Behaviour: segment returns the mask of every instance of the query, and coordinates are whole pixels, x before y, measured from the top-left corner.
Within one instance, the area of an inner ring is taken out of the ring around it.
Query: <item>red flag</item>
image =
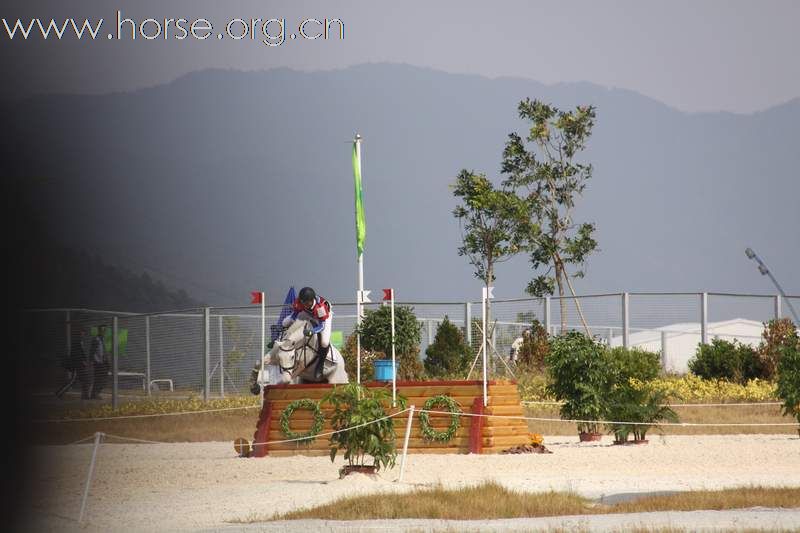
[[[388,289],[383,289],[384,295],[383,299],[384,301],[391,300],[392,298],[392,289],[390,288]]]
[[[263,292],[251,292],[251,304],[261,304],[263,300]]]

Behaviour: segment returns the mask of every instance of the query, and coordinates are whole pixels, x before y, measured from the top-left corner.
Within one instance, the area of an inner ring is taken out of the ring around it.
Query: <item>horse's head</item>
[[[284,374],[291,372],[295,365],[295,355],[298,350],[308,345],[312,350],[316,345],[316,341],[313,337],[309,338],[308,332],[312,329],[312,324],[310,318],[305,312],[301,312],[289,328],[283,332],[281,339],[276,342],[270,354],[272,360],[276,359]]]

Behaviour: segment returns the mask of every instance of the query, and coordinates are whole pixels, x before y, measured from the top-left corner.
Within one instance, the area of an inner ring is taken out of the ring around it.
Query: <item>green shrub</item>
[[[778,374],[777,387],[777,395],[783,402],[783,411],[784,415],[795,416],[800,424],[800,341],[796,330],[788,335],[780,347],[779,362],[777,370]]]
[[[591,339],[578,332],[572,331],[551,339],[550,352],[544,359],[551,382],[546,389],[557,399],[564,402],[561,408],[561,417],[567,419],[601,420],[606,416],[610,379],[609,365],[603,347]],[[578,423],[578,431],[583,432],[599,432],[599,423]]]
[[[759,346],[758,351],[758,356],[763,372],[764,379],[774,379],[777,373],[777,369],[780,361],[780,355],[784,346],[791,343],[797,336],[797,329],[792,321],[787,318],[782,319],[775,319],[764,324],[765,328],[762,334],[762,341]]]
[[[418,322],[411,306],[395,306],[395,353],[398,363],[397,378],[404,380],[418,380],[423,378],[424,370],[419,355],[419,347],[421,336],[421,326]],[[361,340],[362,349],[383,353],[387,357],[391,357],[392,338],[391,331],[391,307],[384,305],[375,310],[367,310],[360,326]],[[366,376],[362,367],[362,376]]]
[[[550,351],[549,337],[545,328],[538,320],[534,320],[530,329],[531,332],[530,336],[524,338],[522,345],[517,356],[517,362],[518,366],[534,368],[540,370],[544,370],[544,362],[547,355]]]
[[[383,305],[375,310],[367,310],[360,326],[360,330],[362,347],[391,355],[392,340],[391,325],[391,306]],[[395,343],[396,353],[405,353],[419,347],[421,336],[421,326],[418,322],[411,306],[395,306]]]
[[[614,383],[626,383],[631,379],[635,379],[641,381],[649,381],[658,377],[661,372],[660,358],[659,354],[636,348],[615,347],[606,352],[610,367],[611,377]]]
[[[433,377],[441,377],[454,374],[459,374],[466,371],[471,361],[471,348],[465,344],[460,328],[456,327],[446,315],[444,320],[439,324],[434,341],[426,350],[426,357],[424,364],[427,374]]]
[[[645,384],[657,378],[661,372],[660,358],[658,354],[635,348],[617,347],[606,351],[606,358],[609,368],[610,388],[608,394],[608,418],[613,421],[636,422],[636,424],[608,424],[608,429],[613,432],[618,442],[625,442],[632,433],[636,440],[643,440],[649,428],[661,421],[677,421],[677,416],[673,410],[663,404],[666,399],[666,394]]]
[[[678,422],[677,414],[665,403],[667,399],[666,393],[648,386],[629,381],[616,386],[610,391],[608,416],[610,420],[620,422],[635,422],[635,424],[616,423],[606,426],[615,436],[616,442],[624,442],[628,440],[629,435],[633,434],[635,440],[644,440],[648,430],[662,421]]]
[[[699,344],[695,355],[689,362],[689,369],[696,375],[705,379],[722,379],[744,384],[749,380],[763,377],[763,369],[755,350],[748,345],[742,344],[735,340],[732,342],[720,339],[713,339],[711,344]]]

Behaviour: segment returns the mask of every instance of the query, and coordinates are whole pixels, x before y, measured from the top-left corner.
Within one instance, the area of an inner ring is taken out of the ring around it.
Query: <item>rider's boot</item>
[[[318,381],[322,379],[324,368],[324,364],[331,346],[326,346],[318,349],[317,354],[317,359],[314,371],[314,378]]]

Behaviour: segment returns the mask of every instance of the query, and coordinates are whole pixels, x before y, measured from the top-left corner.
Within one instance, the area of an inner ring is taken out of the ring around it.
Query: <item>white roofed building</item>
[[[697,322],[671,324],[663,327],[638,331],[631,329],[629,336],[629,346],[638,348],[662,354],[662,365],[667,371],[681,373],[688,373],[688,361],[695,355],[698,345],[701,341],[701,324]],[[755,348],[761,343],[764,326],[762,322],[740,318],[717,322],[709,322],[707,334],[709,343],[714,337],[729,341],[737,340],[743,344],[747,344]],[[610,347],[623,346],[622,336],[613,336],[609,342]]]

